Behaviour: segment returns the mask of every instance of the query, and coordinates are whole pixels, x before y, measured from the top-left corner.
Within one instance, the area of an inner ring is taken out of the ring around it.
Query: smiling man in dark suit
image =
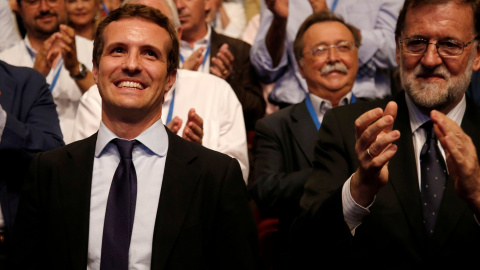
[[[340,18],[330,12],[321,12],[310,15],[300,27],[294,43],[294,48],[300,72],[307,82],[309,93],[304,101],[298,104],[292,105],[259,120],[256,125],[255,136],[256,145],[255,162],[255,181],[249,189],[250,194],[259,207],[264,216],[274,218],[279,218],[279,245],[275,245],[275,269],[291,269],[295,266],[290,264],[288,237],[289,229],[294,217],[300,213],[299,203],[305,183],[312,170],[313,152],[321,122],[326,111],[333,107],[348,104],[355,101],[352,90],[358,68],[358,48],[360,41],[356,28],[346,23]]]
[[[24,188],[15,231],[18,236],[18,252],[14,260],[16,269],[134,269],[254,269],[258,250],[255,224],[248,204],[246,190],[238,162],[234,159],[182,139],[166,129],[160,118],[164,96],[175,81],[179,55],[176,31],[165,16],[155,9],[140,5],[126,5],[111,12],[99,26],[94,43],[94,77],[102,97],[102,123],[96,135],[35,157]]]
[[[480,48],[478,37],[480,30],[480,2],[476,0],[406,0],[398,20],[396,30],[396,57],[399,64],[403,91],[387,100],[354,104],[333,109],[325,116],[315,151],[314,171],[306,183],[301,205],[306,210],[293,225],[293,240],[301,262],[307,266],[322,265],[326,267],[369,269],[466,269],[477,262],[480,251],[480,170],[478,159],[480,144],[479,109],[465,93],[472,73],[480,68]]]

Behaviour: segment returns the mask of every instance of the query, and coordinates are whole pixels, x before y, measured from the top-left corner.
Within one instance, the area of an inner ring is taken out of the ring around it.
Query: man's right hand
[[[359,167],[352,177],[350,186],[352,198],[360,205],[364,207],[368,206],[373,200],[376,194],[388,181],[388,163],[397,151],[397,146],[393,144],[400,136],[399,130],[392,130],[397,113],[397,104],[394,102],[389,102],[384,111],[380,108],[373,109],[363,114],[355,121],[356,137],[356,142],[355,149],[359,163]]]
[[[61,34],[57,32],[53,34],[45,41],[40,49],[37,54],[33,68],[38,71],[46,77],[49,73],[51,69],[56,58],[61,54],[61,50],[58,46],[57,41],[61,38]]]
[[[192,70],[193,71],[197,71],[200,66],[203,62],[204,58],[203,53],[205,49],[206,48],[202,47],[193,52],[185,61],[183,64],[182,69]]]
[[[288,0],[266,0],[266,4],[269,10],[273,13],[275,17],[280,18],[286,19],[288,16],[289,11],[288,10]]]

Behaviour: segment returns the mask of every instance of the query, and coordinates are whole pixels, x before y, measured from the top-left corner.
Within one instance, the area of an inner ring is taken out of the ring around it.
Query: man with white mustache
[[[257,150],[255,154],[255,180],[250,189],[250,194],[259,207],[262,214],[268,217],[279,218],[280,243],[274,252],[274,269],[296,269],[295,265],[291,263],[288,247],[288,231],[293,219],[300,211],[299,204],[305,182],[312,170],[312,165],[315,142],[325,112],[331,108],[350,103],[355,102],[355,98],[351,92],[358,69],[358,48],[360,40],[355,27],[345,23],[342,19],[329,12],[321,12],[309,16],[300,27],[294,43],[295,56],[301,73],[307,82],[309,93],[301,103],[295,104],[265,117],[257,121],[255,133],[257,146]]]

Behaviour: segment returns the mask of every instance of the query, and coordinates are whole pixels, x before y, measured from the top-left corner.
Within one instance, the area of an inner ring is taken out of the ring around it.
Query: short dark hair
[[[421,5],[437,5],[446,4],[452,2],[460,4],[467,4],[471,6],[473,14],[475,37],[480,33],[480,0],[405,0],[404,5],[400,12],[397,22],[395,32],[395,36],[401,36],[405,26],[405,22],[406,16],[407,11]]]
[[[169,34],[171,41],[171,45],[167,54],[167,71],[169,72],[177,68],[179,64],[179,43],[176,31],[170,22],[168,18],[157,9],[143,5],[135,4],[127,4],[112,11],[101,21],[96,32],[94,42],[93,55],[94,65],[99,65],[104,46],[104,39],[103,34],[107,26],[112,22],[123,19],[134,18],[140,18],[154,23],[165,29]]]
[[[293,47],[296,60],[299,61],[303,58],[303,51],[304,45],[303,38],[304,34],[308,29],[311,26],[317,23],[326,22],[338,22],[346,26],[351,32],[354,38],[355,44],[358,48],[361,44],[359,33],[357,28],[350,24],[346,23],[342,17],[338,16],[331,12],[327,11],[320,12],[314,13],[305,19],[301,26],[300,26],[293,44]]]

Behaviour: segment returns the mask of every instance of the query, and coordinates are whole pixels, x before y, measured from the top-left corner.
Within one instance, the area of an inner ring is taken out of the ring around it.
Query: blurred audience
[[[217,33],[225,35],[234,38],[240,38],[246,26],[245,5],[244,0],[212,0],[212,8],[210,9],[206,18],[207,21]]]
[[[245,0],[245,14],[247,23],[251,20],[253,16],[254,16],[260,12],[260,0]]]
[[[45,76],[53,95],[60,121],[61,129],[64,137],[65,143],[69,143],[72,136],[73,127],[78,105],[81,95],[91,87],[94,83],[92,75],[90,71],[92,67],[92,58],[93,42],[75,34],[74,29],[66,25],[65,0],[17,0],[19,12],[27,32],[25,38],[12,47],[0,53],[0,59],[12,65],[32,67]]]
[[[21,39],[20,35],[17,29],[14,14],[11,9],[7,1],[4,0],[0,0],[0,32],[2,33],[0,36],[0,52],[12,46]]]
[[[115,9],[119,7],[122,3],[122,0],[101,0],[100,4],[101,6],[101,16],[102,18],[106,16],[110,11]]]
[[[258,73],[262,82],[267,83],[275,82],[275,86],[269,97],[270,102],[283,106],[297,103],[303,100],[308,90],[306,82],[302,77],[295,61],[293,50],[293,40],[301,22],[314,11],[330,10],[334,13],[343,17],[345,21],[354,25],[359,28],[362,45],[359,49],[359,71],[352,92],[359,97],[378,98],[390,95],[390,78],[392,70],[397,68],[395,57],[395,51],[394,28],[403,0],[388,0],[374,1],[354,0],[347,1],[329,0],[270,0],[261,2],[261,20],[260,27],[250,54],[252,63]]]
[[[99,0],[66,0],[66,10],[69,27],[70,26],[75,30],[75,34],[93,41],[96,30],[101,18],[101,8]]]
[[[254,129],[255,122],[265,114],[265,102],[262,94],[262,90],[257,78],[255,75],[249,59],[250,45],[238,39],[231,38],[221,34],[216,33],[206,22],[206,13],[210,10],[212,5],[211,1],[203,0],[175,0],[182,28],[182,38],[180,50],[182,64],[182,68],[213,74],[227,81],[234,90],[242,106],[247,131]]]
[[[35,153],[52,149],[63,145],[62,135],[59,124],[58,116],[52,96],[44,77],[36,71],[30,68],[12,66],[0,60],[0,169],[1,173],[0,188],[0,269],[7,269],[6,260],[12,250],[13,239],[12,230],[17,211],[20,189],[30,161]]]

